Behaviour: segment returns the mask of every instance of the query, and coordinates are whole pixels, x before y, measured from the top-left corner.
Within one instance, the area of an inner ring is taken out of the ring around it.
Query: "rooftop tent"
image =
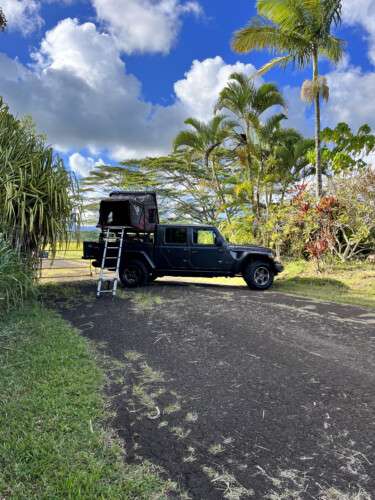
[[[103,227],[109,226],[126,227],[141,231],[150,232],[155,231],[155,226],[159,221],[156,193],[142,192],[133,192],[117,191],[111,193],[109,198],[103,199],[100,204],[100,213],[98,226]]]

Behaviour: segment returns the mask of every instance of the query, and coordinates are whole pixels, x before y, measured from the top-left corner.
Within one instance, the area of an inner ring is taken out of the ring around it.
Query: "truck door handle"
[[[192,250],[192,254],[197,254],[198,252],[198,250]]]

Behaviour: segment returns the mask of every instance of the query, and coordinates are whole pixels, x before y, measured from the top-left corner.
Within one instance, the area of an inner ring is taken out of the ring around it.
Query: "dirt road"
[[[59,304],[62,314],[96,344],[107,360],[106,365],[111,382],[108,389],[115,414],[112,424],[125,442],[126,460],[130,462],[146,459],[162,467],[167,475],[178,483],[191,499],[246,498],[297,499],[343,499],[362,493],[361,500],[375,497],[375,312],[359,308],[318,302],[273,292],[259,293],[242,288],[156,283],[148,288],[121,293],[121,298],[94,300],[94,284],[81,285],[84,300],[65,300]]]

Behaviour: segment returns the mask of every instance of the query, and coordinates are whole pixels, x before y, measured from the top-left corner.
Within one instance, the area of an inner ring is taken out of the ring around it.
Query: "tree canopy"
[[[276,56],[259,70],[260,75],[277,66],[285,67],[290,63],[301,69],[312,65],[313,73],[312,81],[305,81],[301,90],[301,99],[315,104],[315,152],[316,194],[318,198],[322,195],[321,133],[321,123],[320,99],[329,100],[329,90],[327,80],[319,75],[319,57],[323,56],[334,63],[339,62],[343,54],[344,42],[332,34],[333,28],[341,24],[342,0],[257,0],[257,6],[258,16],[251,21],[249,25],[235,33],[232,44],[234,50],[240,53],[266,49]]]

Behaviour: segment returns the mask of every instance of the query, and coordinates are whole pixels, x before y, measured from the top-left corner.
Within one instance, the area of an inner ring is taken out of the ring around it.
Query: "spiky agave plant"
[[[36,257],[40,249],[49,244],[54,252],[59,243],[68,240],[73,211],[77,208],[78,198],[75,181],[65,169],[62,160],[54,154],[52,148],[46,146],[42,138],[36,135],[11,115],[7,106],[0,99],[0,231],[11,246],[21,254],[30,257]]]

